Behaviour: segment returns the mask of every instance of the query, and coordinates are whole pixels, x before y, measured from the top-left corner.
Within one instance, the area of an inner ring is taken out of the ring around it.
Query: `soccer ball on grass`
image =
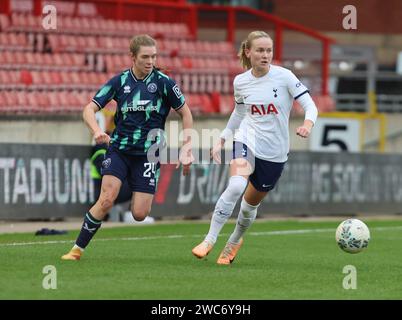
[[[360,220],[356,219],[348,219],[342,222],[341,222],[336,231],[335,237],[338,245],[343,251],[350,253],[356,253],[360,252],[367,247],[370,240],[370,232],[366,224]]]

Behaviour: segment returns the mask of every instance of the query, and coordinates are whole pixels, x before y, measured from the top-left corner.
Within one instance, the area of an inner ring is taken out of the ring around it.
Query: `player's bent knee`
[[[139,222],[144,221],[146,217],[147,216],[140,216],[133,214],[134,219]]]
[[[145,220],[145,219],[147,215],[145,215],[141,214],[141,215],[134,213],[132,213],[133,217],[136,221],[141,221]]]
[[[151,210],[141,209],[134,209],[133,211],[132,209],[132,214],[135,220],[137,221],[141,221],[145,220],[145,219],[148,215],[150,211]]]
[[[233,176],[229,179],[229,183],[226,190],[237,200],[243,193],[246,187],[248,182],[247,179],[241,176]]]
[[[242,194],[244,190],[242,187],[237,186],[233,187],[229,186],[227,189],[227,190],[234,198],[238,199]]]

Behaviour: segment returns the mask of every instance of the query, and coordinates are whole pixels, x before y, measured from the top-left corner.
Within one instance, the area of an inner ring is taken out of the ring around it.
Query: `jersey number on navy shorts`
[[[146,168],[143,174],[144,177],[151,178],[151,172],[153,176],[154,175],[155,175],[156,168],[156,164],[154,163],[144,163],[144,167]]]

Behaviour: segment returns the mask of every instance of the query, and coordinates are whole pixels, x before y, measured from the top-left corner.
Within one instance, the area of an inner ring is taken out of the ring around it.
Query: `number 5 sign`
[[[334,118],[318,118],[311,135],[310,140],[310,150],[315,151],[338,152],[342,151],[357,152],[361,151],[360,127],[361,125],[360,120],[356,119]]]

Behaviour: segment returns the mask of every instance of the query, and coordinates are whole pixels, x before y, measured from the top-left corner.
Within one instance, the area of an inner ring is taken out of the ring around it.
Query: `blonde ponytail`
[[[245,51],[247,47],[247,40],[243,40],[245,41],[242,41],[238,54],[239,60],[240,58],[240,63],[244,69],[248,69],[247,70],[251,68],[251,62],[250,60],[246,55]]]

